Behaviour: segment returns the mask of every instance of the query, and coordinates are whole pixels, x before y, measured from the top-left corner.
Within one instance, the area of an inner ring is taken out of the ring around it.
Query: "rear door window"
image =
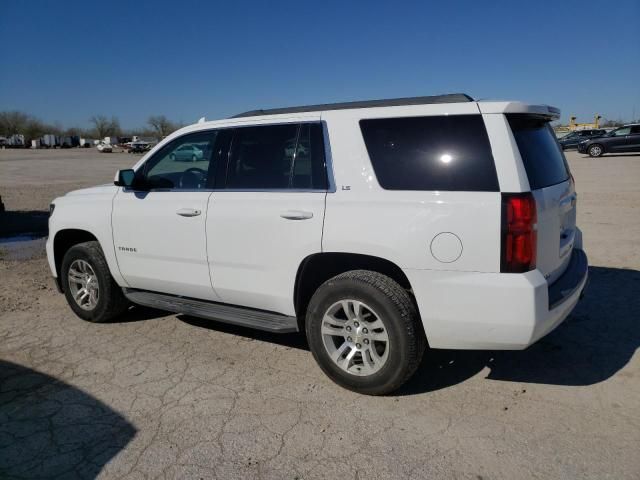
[[[499,191],[499,186],[489,141],[482,117],[478,115],[454,115],[418,117],[374,119],[360,120],[360,126],[368,153],[378,180],[382,188],[389,190],[470,191]]]
[[[270,125],[236,128],[232,143],[226,176],[226,188],[255,190],[272,189],[278,190],[287,189],[309,190],[313,189],[326,190],[327,182],[322,126],[318,123],[300,124]]]
[[[295,148],[298,128],[297,124],[280,125],[237,128],[233,140],[227,173],[226,187],[233,189],[282,189],[288,187]]]
[[[525,114],[511,114],[507,117],[514,136],[528,177],[531,190],[540,189],[566,181],[569,177],[569,170],[563,153],[547,120],[543,118]]]

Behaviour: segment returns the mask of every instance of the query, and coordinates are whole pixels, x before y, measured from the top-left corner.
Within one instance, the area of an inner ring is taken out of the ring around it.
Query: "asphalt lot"
[[[10,477],[193,478],[305,478],[458,478],[481,479],[547,478],[638,479],[640,474],[640,275],[640,154],[592,159],[569,151],[568,158],[578,187],[578,219],[591,265],[587,294],[568,321],[528,350],[520,352],[430,351],[414,379],[395,396],[380,398],[361,396],[341,389],[329,381],[315,364],[301,335],[272,335],[182,316],[136,308],[117,323],[97,325],[86,323],[74,316],[51,282],[41,241],[0,243],[0,478]],[[0,194],[10,214],[0,222],[0,233],[11,231],[10,223],[41,230],[43,214],[52,198],[72,189],[112,181],[116,169],[131,166],[137,157],[127,154],[102,154],[92,150],[0,151]]]

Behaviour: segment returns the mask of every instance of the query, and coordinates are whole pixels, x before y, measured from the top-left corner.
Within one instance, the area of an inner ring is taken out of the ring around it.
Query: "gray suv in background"
[[[598,157],[605,153],[617,153],[640,152],[640,124],[629,124],[611,131],[604,136],[582,141],[578,145],[578,151],[581,153],[587,153],[592,157]]]
[[[584,130],[579,130],[573,131],[558,140],[559,143],[563,150],[571,148],[577,148],[578,144],[584,140],[588,140],[592,138],[606,135],[606,130],[602,129],[586,129]]]

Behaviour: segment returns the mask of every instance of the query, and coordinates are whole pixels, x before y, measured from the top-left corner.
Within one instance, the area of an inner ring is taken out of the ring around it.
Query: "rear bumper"
[[[432,348],[469,349],[494,349],[515,350],[524,349],[557,327],[571,312],[577,303],[586,284],[588,265],[586,256],[582,250],[574,249],[570,263],[563,275],[550,286],[539,270],[518,274],[434,271],[404,269],[413,289],[429,343]]]

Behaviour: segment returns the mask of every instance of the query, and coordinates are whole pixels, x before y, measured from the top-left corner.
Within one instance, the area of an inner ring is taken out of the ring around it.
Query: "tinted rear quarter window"
[[[546,119],[526,114],[511,114],[507,117],[516,142],[528,177],[531,190],[535,190],[558,184],[569,179],[569,170],[563,153],[558,144],[554,133]]]
[[[438,116],[372,119],[360,120],[360,126],[369,156],[379,183],[382,188],[390,190],[469,191],[498,191],[499,187],[493,158],[484,123],[480,115],[458,115],[456,116]]]

